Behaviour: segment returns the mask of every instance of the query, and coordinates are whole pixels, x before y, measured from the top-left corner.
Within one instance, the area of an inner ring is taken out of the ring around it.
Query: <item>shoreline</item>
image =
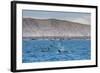
[[[33,40],[38,39],[63,39],[61,40],[68,39],[68,40],[75,39],[90,39],[92,38],[88,36],[82,37],[52,37],[48,36],[50,37],[22,37],[22,39],[29,39]]]

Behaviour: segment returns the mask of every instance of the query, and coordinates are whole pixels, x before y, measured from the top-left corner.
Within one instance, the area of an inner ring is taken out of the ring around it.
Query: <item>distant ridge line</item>
[[[91,28],[90,25],[84,25],[83,23],[83,25],[79,23],[76,23],[68,21],[63,22],[62,20],[58,20],[58,21],[53,19],[53,20],[48,19],[50,20],[38,20],[37,18],[37,20],[29,18],[30,19],[27,18],[25,19],[23,19],[23,24],[22,33],[23,31],[22,36],[24,37],[31,38],[35,38],[33,37],[38,38],[42,38],[40,37],[45,38],[89,38],[90,36],[90,32]]]
[[[82,23],[71,21],[62,19],[50,18],[45,19],[47,18],[42,19],[29,17],[23,17],[23,19],[27,19],[38,20],[53,20],[60,21],[71,22],[75,23],[82,24],[84,23]],[[88,24],[84,24],[85,25],[91,26]]]

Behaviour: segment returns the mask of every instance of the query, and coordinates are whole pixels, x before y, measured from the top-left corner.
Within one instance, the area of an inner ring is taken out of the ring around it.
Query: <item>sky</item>
[[[74,22],[83,23],[81,24],[86,24],[90,25],[91,23],[91,14],[89,13],[84,13],[80,12],[82,13],[78,12],[65,12],[61,11],[63,12],[55,11],[49,11],[35,10],[23,10],[23,14],[22,14],[24,18],[30,18],[43,19],[55,19],[66,20]]]

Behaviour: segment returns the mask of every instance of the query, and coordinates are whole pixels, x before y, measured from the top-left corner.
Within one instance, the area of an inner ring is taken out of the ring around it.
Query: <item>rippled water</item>
[[[22,62],[25,63],[29,63],[40,62],[51,61],[49,62],[54,61],[62,61],[77,60],[86,60],[90,59],[91,55],[91,41],[86,39],[69,39],[71,40],[65,39],[36,39],[30,40],[32,39],[28,40],[30,39],[26,40],[28,39],[23,39],[22,47],[23,45],[22,54]]]

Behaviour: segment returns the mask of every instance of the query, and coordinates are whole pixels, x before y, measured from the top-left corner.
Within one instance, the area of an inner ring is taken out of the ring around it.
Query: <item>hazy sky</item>
[[[51,11],[47,11],[33,10],[23,10],[23,17],[28,18],[26,17],[30,18],[28,17],[32,18],[41,19],[56,19],[67,20],[71,21],[85,24],[89,24],[90,26],[91,22],[91,14],[90,13],[86,13],[72,12],[65,12]]]

